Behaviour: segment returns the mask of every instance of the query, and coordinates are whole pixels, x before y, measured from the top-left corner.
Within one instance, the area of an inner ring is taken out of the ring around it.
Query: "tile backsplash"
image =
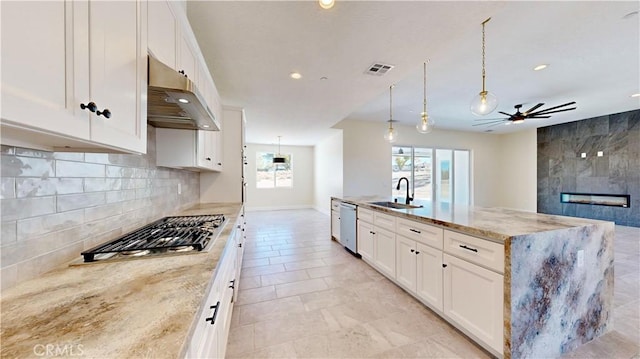
[[[2,145],[1,151],[0,196],[1,211],[0,256],[0,288],[6,289],[80,257],[80,252],[144,225],[154,220],[188,207],[199,202],[199,173],[165,168],[155,166],[155,129],[149,126],[147,155],[92,153],[49,152]],[[178,195],[178,184],[182,186]]]

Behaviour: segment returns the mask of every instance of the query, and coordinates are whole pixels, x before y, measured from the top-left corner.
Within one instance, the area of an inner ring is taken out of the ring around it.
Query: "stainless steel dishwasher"
[[[356,225],[356,210],[357,206],[352,204],[342,202],[340,206],[340,239],[342,243],[352,254],[357,255]]]

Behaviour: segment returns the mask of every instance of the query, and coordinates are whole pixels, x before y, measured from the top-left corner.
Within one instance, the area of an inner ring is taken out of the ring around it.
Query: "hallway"
[[[330,240],[329,217],[315,210],[300,210],[247,212],[247,237],[238,300],[234,309],[227,351],[227,358],[352,358],[357,357],[380,358],[490,358],[490,355],[412,297],[362,261],[350,255],[338,243]],[[628,338],[638,331],[638,240],[640,229],[622,226],[616,237],[616,290],[614,318],[622,333],[613,332],[589,344],[576,353],[570,353],[568,357],[638,358],[638,347]]]

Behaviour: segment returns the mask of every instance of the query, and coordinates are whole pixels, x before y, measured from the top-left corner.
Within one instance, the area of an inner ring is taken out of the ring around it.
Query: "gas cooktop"
[[[175,216],[160,219],[110,242],[102,244],[81,253],[85,262],[93,262],[116,258],[133,258],[194,251],[202,251],[212,239],[216,237],[225,221],[225,217],[219,213],[215,215]]]

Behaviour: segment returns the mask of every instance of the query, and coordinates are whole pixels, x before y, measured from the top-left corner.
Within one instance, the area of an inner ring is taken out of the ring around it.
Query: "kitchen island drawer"
[[[373,212],[373,224],[377,227],[385,229],[394,232],[396,231],[396,217],[378,212]]]
[[[443,229],[441,228],[418,222],[402,218],[397,218],[397,233],[403,236],[441,250],[443,246]]]
[[[373,224],[373,222],[374,212],[371,210],[365,209],[361,207],[357,207],[357,216],[359,220]]]
[[[445,252],[468,261],[485,267],[500,273],[504,273],[504,245],[487,240],[472,236],[448,230],[444,230],[444,252]]]

